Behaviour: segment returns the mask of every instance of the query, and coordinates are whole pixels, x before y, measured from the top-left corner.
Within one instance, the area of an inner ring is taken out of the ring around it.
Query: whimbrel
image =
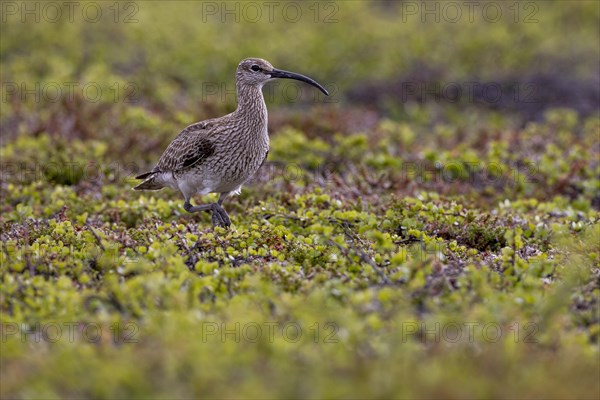
[[[185,198],[184,209],[191,213],[202,211],[212,211],[212,225],[231,226],[230,218],[222,206],[224,200],[231,195],[240,193],[242,185],[256,172],[266,159],[269,148],[269,138],[267,130],[267,111],[262,92],[263,84],[275,78],[285,78],[298,80],[311,84],[328,96],[327,90],[314,80],[303,75],[274,68],[268,61],[257,58],[249,58],[240,62],[236,70],[237,110],[222,117],[199,122],[186,127],[169,145],[153,170],[135,177],[144,180],[134,190],[159,190],[167,186],[180,191]],[[195,194],[204,195],[210,193],[220,193],[217,203],[194,205],[189,202]]]

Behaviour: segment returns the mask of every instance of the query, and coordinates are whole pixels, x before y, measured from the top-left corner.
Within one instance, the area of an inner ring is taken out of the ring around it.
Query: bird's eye
[[[251,68],[252,71],[258,72],[261,68],[257,65],[252,65]]]

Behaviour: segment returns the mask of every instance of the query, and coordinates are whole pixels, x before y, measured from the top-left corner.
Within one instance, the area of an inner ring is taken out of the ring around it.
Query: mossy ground
[[[179,194],[172,191],[142,193],[131,191],[136,173],[150,166],[179,129],[194,121],[226,111],[229,102],[206,102],[197,110],[202,72],[231,83],[232,69],[187,56],[197,41],[182,42],[163,23],[144,33],[118,25],[113,34],[100,25],[89,43],[100,51],[80,60],[76,49],[57,42],[64,34],[42,35],[39,26],[22,30],[23,37],[2,41],[3,79],[56,79],[56,73],[92,74],[99,83],[133,79],[145,91],[138,102],[89,101],[79,96],[60,102],[30,102],[17,98],[2,104],[0,255],[1,379],[2,398],[181,398],[188,397],[433,398],[596,398],[599,394],[600,194],[600,119],[568,108],[546,109],[534,120],[511,112],[466,104],[394,103],[385,98],[370,107],[340,98],[334,103],[270,105],[271,151],[267,162],[240,195],[225,202],[233,223],[231,229],[211,228],[209,214],[187,215]],[[537,44],[545,37],[548,54],[556,55],[567,38],[592,37],[595,8],[584,2],[565,16],[559,8],[542,8],[542,25],[474,25],[482,37],[449,25],[462,44],[460,56],[450,57],[446,73],[466,77],[484,65],[490,75],[536,67]],[[341,92],[352,86],[347,72],[326,55],[330,52],[366,52],[370,40],[332,43],[313,30],[297,28],[317,71],[322,59],[325,77],[339,76]],[[349,2],[340,24],[326,27],[334,38],[363,18],[382,45],[419,26],[393,24],[361,2]],[[17,44],[35,40],[61,47],[66,54],[38,61],[50,67],[47,71],[23,70]],[[139,17],[177,19],[177,30],[216,35],[216,28],[182,19],[194,4],[181,5],[179,13],[166,13],[161,3],[143,8]],[[424,51],[448,31],[438,26],[408,43],[412,57],[434,63],[445,54]],[[353,76],[393,76],[395,63],[406,49],[399,49],[380,64],[358,63]],[[572,40],[568,52],[587,55],[580,71],[584,79],[595,50],[582,40]],[[276,40],[270,50],[289,65],[307,65]],[[257,50],[241,29],[229,34],[242,42],[228,50],[237,63],[239,48]],[[490,41],[503,53],[503,66],[485,57]],[[568,37],[560,34],[574,14],[584,22]],[[131,36],[140,40],[141,59],[122,55],[134,48]],[[162,41],[173,44],[167,55],[149,56]],[[103,47],[115,35],[124,38],[123,46],[109,51]],[[66,24],[58,29],[75,32],[78,26]],[[258,25],[266,33],[279,27]],[[558,34],[539,29],[550,24]]]

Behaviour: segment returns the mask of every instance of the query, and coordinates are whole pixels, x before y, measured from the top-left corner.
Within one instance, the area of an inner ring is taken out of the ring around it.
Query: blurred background
[[[600,3],[596,1],[347,1],[0,1],[0,179],[2,397],[19,398],[279,397],[530,398],[598,398],[598,335],[600,167]],[[240,196],[227,202],[234,230],[211,230],[209,215],[186,215],[177,192],[133,193],[134,175],[152,167],[168,144],[186,125],[235,110],[235,68],[246,57],[265,58],[278,68],[306,74],[330,89],[329,98],[305,84],[280,79],[264,87],[272,145],[268,160]],[[248,341],[220,335],[224,323],[258,324],[299,322],[305,334],[296,342],[285,337]],[[501,328],[502,339],[427,340],[426,328],[459,321]],[[75,323],[77,340],[51,340],[55,323]],[[88,324],[100,329],[99,340],[88,340]]]
[[[129,161],[155,155],[177,132],[181,125],[235,109],[234,70],[241,59],[251,56],[265,58],[278,67],[310,75],[331,88],[332,96],[326,99],[305,86],[282,80],[264,91],[272,114],[272,131],[289,122],[278,109],[284,107],[295,112],[316,106],[314,121],[316,131],[363,131],[373,128],[379,118],[384,117],[431,126],[451,122],[468,129],[478,122],[481,112],[501,126],[542,119],[547,109],[567,107],[582,117],[597,114],[600,96],[598,91],[599,25],[598,5],[592,1],[556,2],[486,2],[463,4],[459,2],[361,2],[208,2],[192,1],[116,2],[79,2],[70,6],[55,2],[6,2],[2,6],[2,110],[1,117],[2,140],[13,140],[17,135],[46,133],[67,138],[97,138],[103,140],[120,159]]]
[[[343,164],[359,162],[387,173],[417,163],[420,170],[440,170],[439,166],[455,160],[450,182],[471,177],[467,163],[479,161],[496,142],[510,153],[540,134],[535,123],[552,122],[552,126],[594,132],[600,103],[598,5],[593,1],[555,2],[483,2],[479,3],[387,1],[307,2],[217,2],[185,1],[57,3],[2,2],[1,47],[2,110],[0,114],[1,142],[25,148],[15,160],[6,152],[7,161],[20,161],[31,153],[30,163],[56,162],[57,167],[43,174],[52,181],[79,183],[91,161],[97,176],[132,185],[131,176],[151,168],[168,144],[183,127],[203,119],[216,117],[236,109],[234,69],[242,58],[263,57],[278,67],[312,76],[331,90],[330,98],[296,81],[278,80],[263,89],[270,112],[269,128],[273,139],[270,165],[294,164],[308,170],[349,171]],[[538,172],[536,188],[548,188],[544,180],[555,181],[556,164],[540,165],[538,157],[523,156],[518,160],[504,160],[500,174],[512,181],[513,171],[530,178],[532,169]],[[32,151],[27,138],[50,139],[59,152]],[[413,184],[415,176],[401,175],[402,186],[408,194],[425,187]],[[574,198],[582,189],[590,195],[583,201],[599,206],[600,198],[592,193],[593,184],[569,193]],[[510,196],[536,191],[518,183]],[[73,146],[73,140],[86,141],[80,148],[98,147],[83,154]],[[564,138],[559,147],[573,145],[573,138]],[[428,182],[427,176],[416,176],[420,182]],[[22,172],[19,180],[32,181]],[[523,133],[509,132],[529,126]],[[76,168],[62,167],[74,161]],[[7,168],[5,176],[16,174]],[[433,184],[430,189],[446,190]]]

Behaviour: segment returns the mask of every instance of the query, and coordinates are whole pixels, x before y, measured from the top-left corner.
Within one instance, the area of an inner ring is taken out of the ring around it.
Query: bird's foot
[[[212,211],[212,222],[213,226],[229,227],[231,224],[230,218],[224,209],[220,204],[216,203],[193,206],[187,200],[184,205],[185,210],[191,213],[203,211]]]
[[[231,223],[230,219],[227,213],[222,206],[216,203],[213,203],[212,208],[212,222],[213,226],[230,227]]]

